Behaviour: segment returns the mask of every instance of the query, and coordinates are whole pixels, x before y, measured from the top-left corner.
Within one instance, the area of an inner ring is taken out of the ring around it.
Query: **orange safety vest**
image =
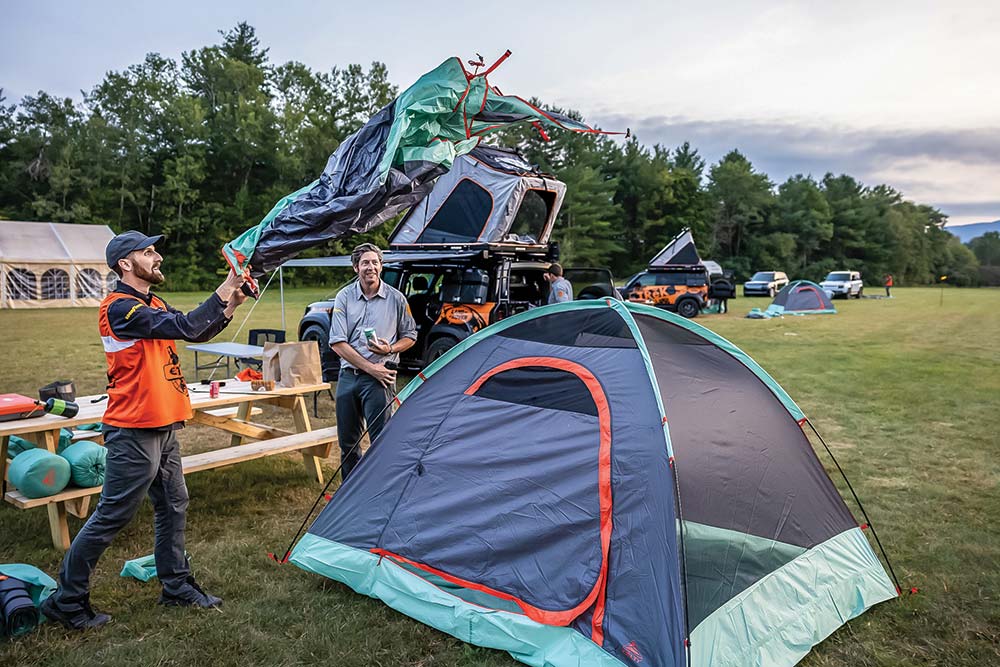
[[[125,428],[156,428],[191,419],[192,411],[187,386],[181,371],[174,341],[158,339],[119,339],[113,333],[108,318],[108,307],[119,299],[134,299],[138,308],[146,306],[145,302],[136,296],[113,292],[102,301],[99,311],[99,327],[108,365],[108,404],[102,421],[108,425]],[[165,304],[154,295],[149,306],[166,311]]]
[[[887,275],[885,282],[885,286],[890,287],[894,286],[893,282],[893,278],[891,275]]]

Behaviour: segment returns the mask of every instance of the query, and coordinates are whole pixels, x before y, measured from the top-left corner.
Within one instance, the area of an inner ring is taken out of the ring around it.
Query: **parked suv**
[[[776,271],[759,271],[752,276],[749,281],[745,282],[743,292],[745,296],[754,296],[754,295],[774,297],[779,291],[789,283],[787,276],[784,272]]]
[[[416,323],[418,336],[415,345],[401,354],[400,366],[407,369],[419,370],[481,328],[510,316],[547,303],[549,287],[543,276],[550,263],[543,252],[487,250],[478,252],[431,253],[421,252],[386,252],[382,278],[406,296]],[[335,298],[335,293],[327,299],[309,304],[299,325],[299,339],[316,341],[321,349],[325,374],[336,369],[337,357],[328,348],[330,320]],[[564,276],[572,283],[575,299],[618,298],[610,270],[594,268],[578,269],[564,268]]]
[[[549,287],[543,276],[550,263],[558,258],[558,246],[548,241],[565,194],[565,185],[550,175],[541,173],[517,153],[493,147],[480,146],[455,160],[451,169],[437,178],[431,191],[414,205],[389,236],[389,251],[384,254],[383,279],[401,291],[407,298],[418,327],[417,343],[401,355],[401,366],[413,370],[421,368],[482,327],[547,302]],[[327,345],[333,296],[309,305],[299,327],[299,340],[315,340],[320,344],[326,378],[338,361]],[[572,283],[576,299],[618,298],[609,269],[564,269],[564,276]],[[292,260],[284,266],[351,266],[349,256],[314,260]]]
[[[846,298],[854,297],[860,299],[863,294],[863,283],[860,272],[854,271],[837,271],[830,272],[820,284],[823,289],[830,294],[831,298],[841,297]]]
[[[619,290],[623,298],[633,302],[644,303],[676,312],[686,318],[694,318],[707,303],[709,290],[709,276],[706,268],[701,264],[684,266],[678,265],[650,268],[634,275]]]

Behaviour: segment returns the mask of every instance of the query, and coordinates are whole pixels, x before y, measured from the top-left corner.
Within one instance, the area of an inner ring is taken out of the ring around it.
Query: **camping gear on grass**
[[[70,463],[71,477],[71,482],[78,487],[86,488],[100,486],[104,483],[107,451],[105,447],[91,441],[83,440],[66,448],[60,455]]]
[[[27,634],[45,619],[37,610],[39,604],[55,590],[56,582],[42,571],[32,566],[24,564],[0,564],[0,637],[15,638]]]
[[[746,317],[753,319],[766,319],[788,315],[829,314],[837,314],[836,309],[833,305],[828,294],[819,286],[809,281],[799,280],[790,283],[780,290],[766,310],[762,311],[754,307]]]
[[[280,343],[266,342],[263,347],[263,382],[273,381],[276,386],[287,388],[306,385],[319,384],[323,382],[319,348],[313,341],[301,341],[300,342]]]
[[[12,458],[21,453],[37,447],[35,443],[21,437],[11,435],[8,444],[8,457]],[[56,452],[61,455],[63,451],[72,444],[73,432],[67,429],[61,429]]]
[[[40,620],[40,615],[30,596],[27,584],[18,579],[0,575],[0,636],[15,638],[26,634],[36,627]]]
[[[9,480],[26,498],[40,498],[50,496],[60,492],[67,486],[71,476],[70,463],[59,455],[38,448],[19,453],[10,463],[8,467]]]
[[[563,303],[520,313],[474,334],[430,365],[399,394],[400,407],[357,467],[291,552],[289,560],[302,568],[335,579],[410,616],[470,643],[505,650],[524,663],[554,667],[586,665],[747,665],[790,666],[849,619],[898,592],[812,448],[803,428],[812,428],[799,407],[778,384],[745,353],[711,331],[659,308],[609,299]]]

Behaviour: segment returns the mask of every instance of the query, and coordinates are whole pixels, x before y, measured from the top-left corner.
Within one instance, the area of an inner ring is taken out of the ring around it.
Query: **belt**
[[[350,373],[356,375],[368,375],[364,371],[357,369],[353,367],[341,367],[340,374],[345,374]]]

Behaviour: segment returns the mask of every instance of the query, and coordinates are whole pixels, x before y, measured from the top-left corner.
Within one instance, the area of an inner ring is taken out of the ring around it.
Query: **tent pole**
[[[279,287],[281,307],[281,326],[282,330],[286,330],[285,309],[283,286],[283,271],[282,267],[279,267]]]

